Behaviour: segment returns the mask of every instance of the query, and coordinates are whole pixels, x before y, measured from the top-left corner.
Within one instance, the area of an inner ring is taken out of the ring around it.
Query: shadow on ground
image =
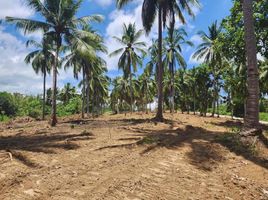
[[[142,155],[159,148],[178,149],[186,145],[190,146],[190,151],[185,153],[190,164],[194,165],[198,168],[203,170],[210,171],[217,167],[220,162],[225,162],[227,155],[230,151],[265,168],[268,169],[268,162],[267,158],[260,157],[254,154],[250,148],[241,144],[234,133],[213,132],[203,128],[188,125],[183,129],[179,128],[175,130],[169,129],[157,130],[143,129],[136,127],[131,127],[130,132],[134,132],[129,139],[133,139],[135,142],[124,144],[114,145],[103,147],[96,150],[100,150],[114,148],[134,148],[138,146],[143,146],[144,150],[140,153]],[[222,124],[223,126],[227,126],[227,124]],[[237,126],[237,124],[233,124],[233,126]],[[124,138],[118,139],[123,140]]]
[[[22,153],[26,151],[38,153],[55,154],[57,149],[72,150],[81,147],[73,141],[92,140],[94,138],[92,133],[83,132],[80,134],[72,134],[65,132],[60,132],[58,133],[54,133],[47,135],[46,133],[38,134],[17,135],[13,136],[0,136],[0,151],[3,150],[12,154],[13,157],[20,161],[24,164],[30,167],[37,167],[39,166],[32,161],[28,157]]]

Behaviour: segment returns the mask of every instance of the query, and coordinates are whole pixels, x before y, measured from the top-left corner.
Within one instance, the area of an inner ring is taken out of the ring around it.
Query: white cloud
[[[111,5],[113,2],[113,0],[91,0],[89,1],[93,1],[99,5],[103,7],[107,7]]]
[[[25,44],[20,40],[14,36],[8,33],[7,34],[3,28],[4,27],[0,27],[0,53],[1,51],[0,58],[0,91],[19,92],[25,94],[35,94],[42,93],[42,75],[36,75],[31,66],[24,63],[24,59],[26,55],[31,51],[25,48]],[[59,71],[58,84],[59,87],[63,87],[64,83],[68,81],[73,80],[72,69],[68,69],[66,73],[63,69]],[[52,80],[50,76],[47,81],[47,87],[51,87]]]
[[[126,11],[124,10],[115,10],[110,14],[109,18],[111,21],[107,27],[106,29],[105,44],[106,44],[108,48],[108,52],[110,53],[117,49],[121,47],[113,38],[113,36],[121,37],[122,33],[122,28],[123,24],[135,23],[136,25],[137,30],[142,29],[143,29],[142,21],[141,18],[142,2],[140,1],[134,9]],[[150,46],[152,38],[156,38],[157,36],[157,24],[155,23],[152,28],[152,30],[149,36],[143,35],[140,39],[140,41],[146,42],[147,45]],[[119,57],[120,56],[110,58],[107,54],[104,58],[107,62],[107,66],[109,70],[113,70],[117,69],[117,65]]]
[[[26,18],[32,16],[34,13],[31,9],[26,6],[25,1],[21,0],[1,0],[0,3],[0,19],[4,19],[6,16],[19,17]]]
[[[190,41],[194,43],[195,46],[197,46],[202,43],[202,40],[200,36],[198,35],[193,35],[190,39]]]

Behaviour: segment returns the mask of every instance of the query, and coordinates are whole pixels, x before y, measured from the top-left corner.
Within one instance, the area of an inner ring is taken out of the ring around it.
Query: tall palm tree
[[[158,77],[158,110],[156,116],[156,120],[163,121],[163,78],[164,70],[162,64],[162,31],[166,24],[168,17],[172,23],[175,24],[175,15],[177,15],[182,23],[186,23],[184,16],[183,11],[186,11],[190,16],[194,16],[194,12],[192,10],[191,6],[199,6],[198,0],[179,0],[181,1],[173,0],[143,0],[142,13],[142,18],[144,29],[148,34],[150,32],[158,12]],[[117,0],[117,5],[120,9],[125,5],[134,0]]]
[[[46,36],[50,36],[53,40],[53,45],[55,52],[55,59],[53,63],[52,70],[53,79],[52,90],[53,90],[52,99],[51,127],[57,125],[56,108],[56,98],[57,76],[57,69],[60,63],[59,62],[60,50],[64,42],[68,43],[72,43],[72,45],[81,45],[88,46],[80,38],[86,35],[91,36],[91,33],[80,29],[80,27],[85,26],[91,21],[102,21],[102,17],[98,15],[90,16],[86,16],[78,18],[77,19],[76,15],[83,1],[84,0],[70,0],[66,1],[60,0],[46,0],[42,1],[38,0],[27,0],[27,5],[31,8],[38,14],[42,17],[43,20],[28,19],[12,17],[6,17],[6,21],[9,23],[15,24],[17,28],[22,29],[25,34],[35,32],[39,30],[42,30]]]
[[[168,28],[168,34],[164,41],[164,43],[166,46],[167,51],[165,52],[165,56],[164,60],[165,66],[168,66],[171,80],[170,91],[170,95],[171,113],[175,112],[174,111],[174,97],[175,93],[174,82],[174,77],[176,69],[176,65],[177,63],[179,67],[180,66],[185,69],[187,64],[186,64],[185,60],[182,55],[182,45],[186,44],[190,46],[194,46],[192,42],[186,40],[187,35],[186,31],[182,28],[178,29],[173,29],[175,28],[172,27]]]
[[[96,54],[99,52],[107,53],[106,48],[103,43],[103,39],[97,32],[93,30],[89,27],[84,27],[83,30],[90,32],[93,34],[89,37],[87,36],[80,38],[85,42],[87,46],[86,47],[82,45],[78,46],[72,44],[70,48],[71,52],[63,59],[66,61],[65,65],[65,69],[70,68],[68,67],[73,67],[74,78],[78,80],[79,73],[82,72],[82,83],[81,81],[82,89],[82,118],[84,118],[85,105],[86,103],[86,111],[89,115],[89,93],[90,91],[86,88],[89,88],[90,79],[93,71],[97,70],[101,70],[105,62]]]
[[[253,0],[243,0],[242,3],[244,19],[245,35],[246,50],[247,64],[247,91],[248,93],[247,98],[245,115],[244,122],[244,127],[247,129],[260,129],[259,122],[259,79],[257,63],[257,45],[255,33],[254,29],[253,6]]]
[[[109,55],[112,56],[116,56],[120,54],[121,54],[118,64],[119,69],[123,69],[124,77],[128,79],[129,77],[131,92],[130,90],[131,102],[130,100],[131,114],[133,111],[133,98],[132,77],[132,73],[137,71],[137,65],[143,66],[142,65],[142,61],[141,56],[137,54],[140,53],[143,57],[146,53],[144,49],[143,48],[147,45],[143,42],[139,41],[139,40],[143,33],[143,30],[136,30],[136,25],[131,23],[127,25],[125,23],[123,26],[123,34],[121,38],[120,38],[116,36],[113,37],[116,41],[122,45],[123,45],[123,47],[116,50]]]
[[[221,68],[223,65],[224,56],[221,50],[222,49],[218,47],[218,43],[219,39],[222,29],[222,27],[217,25],[217,21],[216,21],[209,27],[208,28],[208,34],[202,31],[198,32],[198,33],[202,40],[202,43],[198,46],[196,51],[192,57],[198,60],[202,60],[208,64],[212,73],[213,77],[213,93],[214,95],[212,117],[215,113],[216,103],[218,101],[219,81],[220,72]]]
[[[45,118],[45,114],[46,94],[46,78],[48,73],[50,73],[51,67],[54,59],[54,55],[49,41],[48,38],[43,38],[42,43],[39,43],[33,40],[28,40],[26,44],[27,47],[31,46],[37,49],[30,53],[25,57],[25,61],[27,64],[31,63],[34,70],[36,74],[42,73],[43,77],[43,106],[42,117],[43,121]]]

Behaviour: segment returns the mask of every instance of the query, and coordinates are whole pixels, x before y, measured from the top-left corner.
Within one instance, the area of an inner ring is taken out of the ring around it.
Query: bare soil
[[[206,200],[215,199],[238,200],[242,199],[251,200],[268,199],[268,147],[261,143],[258,144],[257,149],[245,149],[237,143],[229,140],[232,135],[227,133],[233,132],[241,126],[241,122],[220,118],[205,118],[193,115],[179,114],[171,115],[167,113],[165,123],[156,123],[151,120],[153,114],[106,115],[95,119],[88,119],[82,120],[77,116],[61,119],[57,127],[52,128],[45,122],[40,122],[29,119],[15,121],[8,124],[1,124],[0,129],[0,199],[10,200],[39,199],[65,200],[82,199],[95,200],[99,199],[116,200],[130,199],[159,200]]]

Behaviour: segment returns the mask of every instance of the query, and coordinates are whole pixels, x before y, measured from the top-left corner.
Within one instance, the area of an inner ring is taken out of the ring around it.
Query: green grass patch
[[[7,122],[11,119],[7,116],[5,115],[0,115],[0,122]]]
[[[268,113],[264,113],[262,112],[258,115],[260,116],[260,120],[263,121],[267,121],[268,123]]]
[[[158,142],[158,139],[156,138],[151,137],[147,136],[148,137],[145,137],[137,143],[140,145],[149,144],[153,144]]]

